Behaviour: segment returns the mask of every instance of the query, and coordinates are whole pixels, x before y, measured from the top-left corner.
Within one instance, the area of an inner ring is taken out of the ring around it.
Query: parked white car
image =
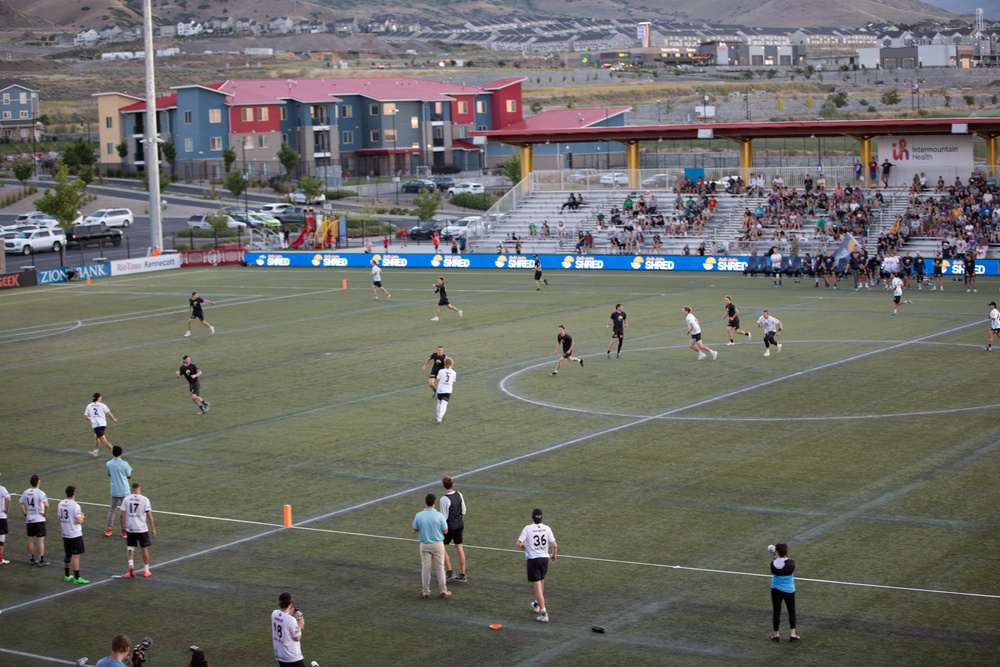
[[[312,197],[300,190],[296,190],[288,195],[290,203],[302,205],[322,203],[326,201],[326,197],[324,193]]]
[[[457,194],[467,193],[472,194],[485,194],[485,187],[479,183],[457,183],[446,191],[449,198]]]
[[[605,185],[621,185],[625,186],[628,185],[628,178],[627,174],[620,172],[612,172],[602,176],[600,179],[600,184]]]
[[[30,213],[18,215],[14,221],[15,225],[37,224],[37,220],[51,219],[51,215],[36,211]]]
[[[212,229],[212,225],[208,220],[209,214],[195,214],[190,216],[187,222],[188,227],[203,229]],[[239,221],[226,214],[228,228],[246,228],[246,223]]]
[[[98,210],[84,218],[83,224],[93,224],[102,222],[109,227],[128,227],[134,220],[134,216],[131,210],[127,208],[110,208]]]
[[[10,239],[4,239],[4,248],[6,254],[30,254],[49,251],[57,252],[65,246],[66,239],[63,230],[38,229],[40,230],[23,232]]]
[[[568,182],[577,183],[584,183],[591,182],[598,178],[598,171],[594,169],[581,169],[576,171],[567,178]]]
[[[454,221],[445,227],[441,233],[441,238],[448,239],[455,237],[464,237],[468,231],[470,225],[476,223],[481,219],[477,216],[471,216]]]
[[[265,204],[259,207],[258,211],[272,216],[276,213],[280,213],[289,208],[293,208],[294,204],[286,203],[276,203],[272,204]]]
[[[678,177],[672,174],[656,174],[640,182],[644,188],[672,188],[676,186],[678,181]]]

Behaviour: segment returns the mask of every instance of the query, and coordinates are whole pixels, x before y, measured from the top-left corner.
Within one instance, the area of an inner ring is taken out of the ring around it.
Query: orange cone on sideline
[[[288,528],[292,528],[292,506],[289,504],[284,504],[284,527]]]
[[[347,280],[345,279],[343,279],[342,284],[342,289],[346,290],[347,288]]]
[[[89,275],[86,278],[86,283],[88,286],[91,285],[91,279]]]

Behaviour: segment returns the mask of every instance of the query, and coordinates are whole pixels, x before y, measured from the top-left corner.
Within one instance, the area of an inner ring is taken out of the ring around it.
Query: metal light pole
[[[661,106],[660,108],[661,100],[659,99],[656,100],[657,110],[657,123],[660,124],[661,122]]]
[[[392,113],[392,124],[393,132],[391,164],[392,166],[391,175],[395,184],[395,192],[396,204],[398,207],[399,201],[399,194],[400,184],[396,176],[396,156],[397,144],[396,123],[395,119],[398,112],[398,107],[394,105]]]
[[[156,143],[158,134],[157,127],[154,68],[154,54],[151,0],[143,0],[143,20],[145,68],[146,124],[144,137],[148,142],[147,158],[145,164],[148,179],[150,230],[150,244],[154,249],[163,247],[160,199],[159,159],[148,159],[150,153],[158,158],[158,148]]]
[[[249,226],[248,198],[249,178],[247,169],[246,150],[247,137],[243,137],[241,144],[242,148],[243,170],[242,176],[244,183],[244,190],[245,220]]]

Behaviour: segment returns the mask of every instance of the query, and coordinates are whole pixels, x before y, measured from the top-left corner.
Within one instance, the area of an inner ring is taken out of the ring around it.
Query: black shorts
[[[304,659],[293,662],[282,662],[278,661],[278,665],[282,667],[306,667],[306,663],[305,663]]]
[[[100,438],[105,435],[106,426],[99,426],[93,428],[96,437]]]
[[[542,276],[542,271],[538,270],[537,269],[534,273],[534,280],[540,280]]]
[[[448,401],[450,400],[451,393],[437,393],[436,397],[438,401],[439,400]]]
[[[694,341],[701,341],[702,337],[701,333],[697,333],[695,334],[691,334],[691,340]]]
[[[449,528],[448,531],[444,536],[444,544],[446,545],[452,543],[459,545],[463,544],[463,537],[464,527],[453,529]]]
[[[376,287],[382,287],[382,282],[380,281],[374,281],[373,284]]]
[[[0,543],[2,543],[4,535],[8,534],[9,528],[8,523],[6,518],[0,518]]]
[[[46,522],[42,521],[40,522],[31,522],[26,524],[27,537],[38,537],[43,538],[47,536],[46,526]]]
[[[943,274],[942,269],[940,268],[935,268],[933,274],[935,276],[942,276]]]
[[[535,558],[526,560],[527,572],[527,577],[529,582],[543,581],[547,572],[549,561],[549,557],[543,558]]]
[[[85,553],[84,542],[82,536],[69,538],[63,537],[64,550],[67,557],[74,555],[80,555]]]
[[[450,304],[449,298],[445,297],[441,297],[438,302],[438,306],[446,306]]]
[[[200,395],[200,379],[196,379],[189,383],[189,390],[192,395]]]
[[[562,358],[567,359],[569,359],[572,355],[573,354],[569,351],[564,351],[562,354]]]
[[[895,295],[894,294],[893,299],[894,304],[899,304],[901,300],[901,295]]]
[[[729,326],[733,328],[734,329],[739,329],[740,327],[740,321],[738,317],[736,317],[729,320]]]
[[[151,544],[150,534],[148,531],[139,533],[127,532],[127,547],[136,548],[134,547],[148,548]]]
[[[617,332],[613,332],[612,337],[613,341],[615,339],[624,339],[624,334],[623,332],[619,332],[615,331]]]
[[[191,314],[190,319],[194,319],[196,318],[202,321],[204,321],[204,316],[203,312],[199,311]]]

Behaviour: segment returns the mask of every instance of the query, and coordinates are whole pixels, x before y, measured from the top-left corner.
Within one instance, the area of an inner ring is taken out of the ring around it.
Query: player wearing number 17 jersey
[[[134,562],[134,551],[137,546],[141,548],[144,567],[142,577],[150,577],[148,548],[151,544],[150,535],[156,536],[154,522],[149,499],[141,494],[141,485],[137,482],[131,485],[132,493],[123,499],[123,511],[120,516],[121,526],[127,537],[127,548],[128,570],[124,577],[129,578],[135,577]]]
[[[548,622],[549,618],[545,604],[544,595],[544,581],[549,562],[555,562],[558,548],[554,535],[550,527],[542,523],[543,515],[541,509],[535,508],[532,513],[532,523],[527,525],[522,530],[516,543],[517,548],[524,550],[526,555],[527,571],[527,576],[532,585],[535,596],[532,606],[533,612],[538,613],[537,620],[541,622]],[[551,556],[548,550],[551,545]]]

